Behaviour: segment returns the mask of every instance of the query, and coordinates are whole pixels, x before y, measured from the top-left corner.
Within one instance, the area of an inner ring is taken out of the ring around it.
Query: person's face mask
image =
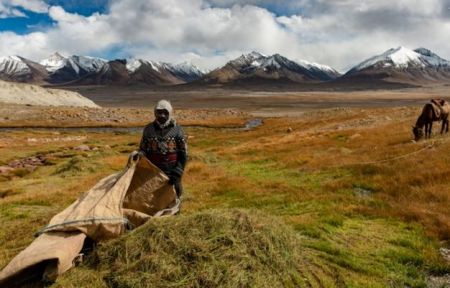
[[[165,124],[167,121],[169,117],[169,112],[167,110],[163,109],[157,109],[155,115],[156,119],[159,124]]]

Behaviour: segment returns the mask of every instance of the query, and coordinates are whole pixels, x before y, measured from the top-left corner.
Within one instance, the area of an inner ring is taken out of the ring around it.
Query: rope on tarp
[[[107,217],[91,217],[93,218],[88,218],[76,220],[67,221],[60,223],[47,226],[35,233],[35,237],[36,237],[50,230],[55,231],[54,229],[58,227],[63,227],[68,225],[79,224],[97,222],[121,222],[127,227],[132,227],[132,226],[128,219],[123,217],[105,218]]]

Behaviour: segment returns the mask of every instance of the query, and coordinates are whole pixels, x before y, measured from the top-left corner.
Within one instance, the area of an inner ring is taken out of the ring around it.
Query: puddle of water
[[[353,191],[355,195],[363,198],[367,198],[372,196],[373,192],[373,191],[359,187],[355,187],[354,189],[353,187]]]
[[[263,124],[263,120],[258,118],[254,119],[252,119],[248,120],[245,124],[245,126],[244,130],[249,130],[254,129],[262,125]]]

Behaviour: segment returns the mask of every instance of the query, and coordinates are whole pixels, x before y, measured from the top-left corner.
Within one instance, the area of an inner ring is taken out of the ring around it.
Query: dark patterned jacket
[[[180,178],[183,174],[187,159],[187,144],[183,129],[173,120],[169,120],[172,122],[167,127],[161,128],[155,121],[147,125],[144,129],[142,138],[140,144],[140,149],[151,162],[169,176],[174,174]]]

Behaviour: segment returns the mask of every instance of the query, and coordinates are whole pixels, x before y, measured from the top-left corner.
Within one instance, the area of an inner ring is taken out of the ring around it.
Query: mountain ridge
[[[341,74],[334,69],[330,67],[305,61],[301,63],[291,60],[277,53],[269,56],[264,55],[257,52],[253,51],[247,54],[243,54],[237,58],[229,61],[223,66],[212,71],[198,81],[208,84],[229,84],[235,82],[241,82],[247,79],[260,79],[261,81],[268,80],[281,80],[294,83],[309,83],[329,81],[337,78]]]
[[[403,83],[428,83],[443,82],[448,83],[450,80],[450,61],[444,59],[439,56],[430,50],[425,48],[418,48],[413,50],[401,46],[390,49],[381,54],[368,58],[352,68],[337,81],[347,80],[370,79],[376,79],[376,81],[383,81]]]
[[[390,82],[406,84],[446,83],[450,82],[450,61],[445,59],[428,49],[423,47],[413,50],[400,46],[368,58],[353,67],[343,74],[329,66],[302,60],[292,60],[280,54],[267,55],[254,51],[242,55],[211,71],[205,71],[188,62],[174,64],[137,58],[109,60],[97,57],[73,55],[66,57],[56,52],[38,63],[19,56],[10,56],[0,57],[0,80],[54,86],[89,85],[135,85],[142,84],[152,86],[169,86],[185,84],[197,85],[256,86],[266,87],[273,85],[279,87],[290,86],[294,88],[311,84],[315,87],[319,85],[330,87],[334,85],[355,86],[374,85]]]

